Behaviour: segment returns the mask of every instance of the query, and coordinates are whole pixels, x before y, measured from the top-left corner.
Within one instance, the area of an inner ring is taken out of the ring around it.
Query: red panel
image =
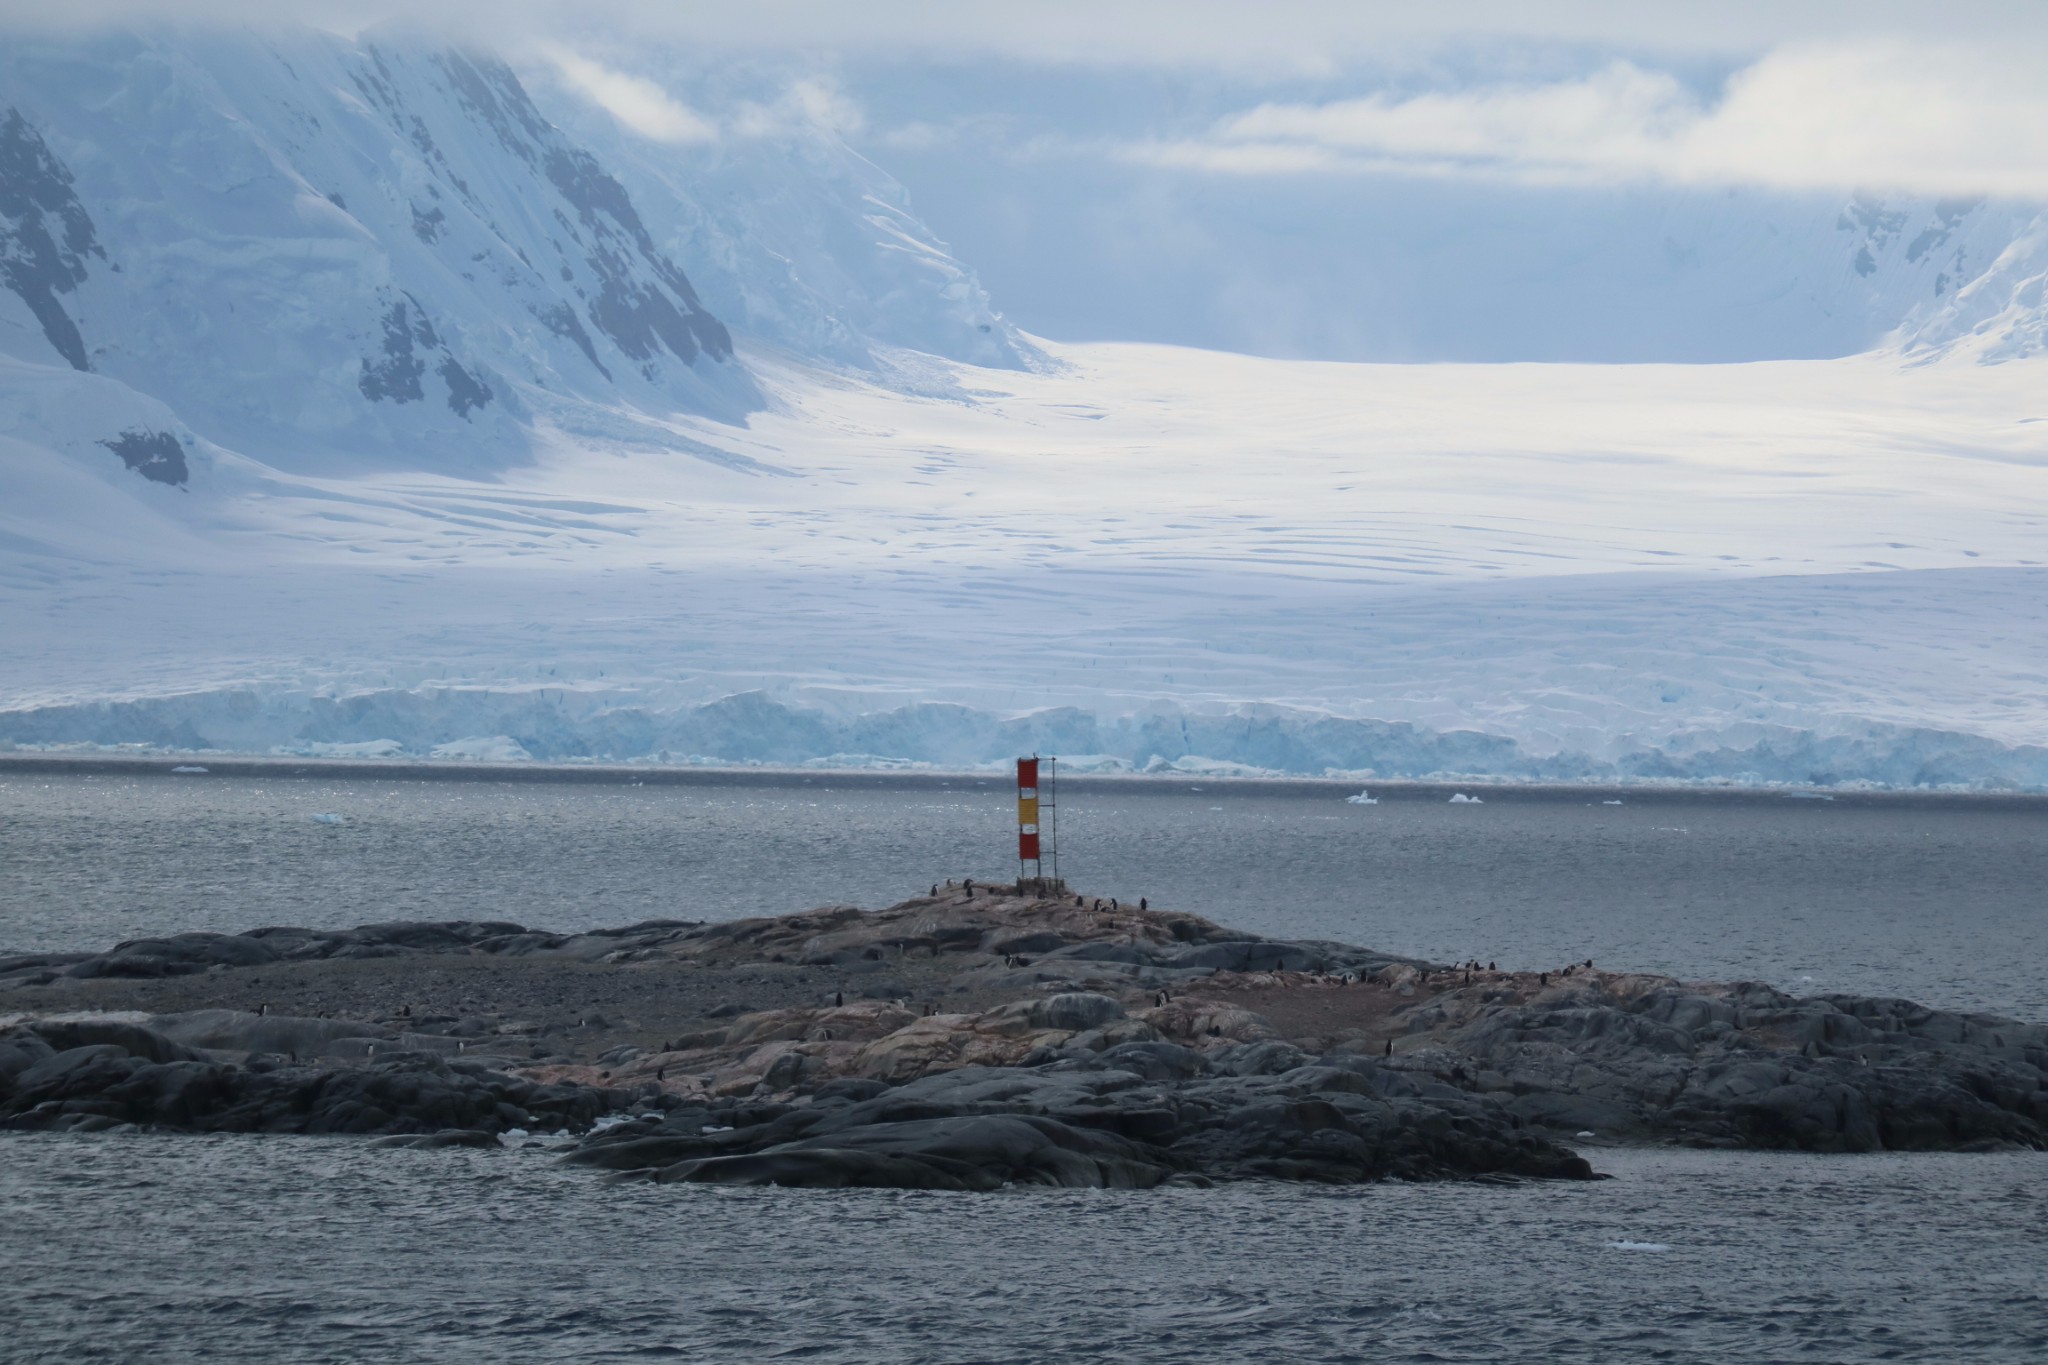
[[[1017,760],[1017,783],[1020,789],[1030,788],[1035,789],[1038,784],[1038,775],[1039,759],[1035,758],[1021,758]]]
[[[1034,861],[1040,859],[1040,836],[1035,833],[1019,833],[1019,859]]]

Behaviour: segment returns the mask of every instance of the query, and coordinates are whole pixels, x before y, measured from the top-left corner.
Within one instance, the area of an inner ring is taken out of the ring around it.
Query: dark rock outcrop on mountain
[[[48,1129],[138,1124],[205,1131],[359,1132],[459,1143],[518,1127],[583,1128],[607,1112],[620,1121],[579,1144],[570,1160],[657,1181],[980,1189],[1006,1183],[1135,1186],[1259,1177],[1339,1182],[1385,1179],[1587,1177],[1589,1168],[1561,1143],[1657,1142],[1834,1152],[2048,1148],[2048,1028],[1863,997],[1794,998],[1759,984],[1691,984],[1574,964],[1544,973],[1443,967],[1338,944],[1266,940],[1189,915],[951,885],[880,912],[843,907],[711,925],[676,919],[565,936],[494,922],[401,922],[333,932],[278,928],[132,942],[105,953],[0,960],[0,1014],[23,1018],[0,1036],[0,1125]]]

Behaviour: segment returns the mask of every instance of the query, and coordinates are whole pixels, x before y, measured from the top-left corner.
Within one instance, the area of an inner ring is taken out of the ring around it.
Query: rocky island
[[[1345,1183],[1380,1180],[1592,1178],[1583,1150],[1621,1142],[1845,1152],[2048,1147],[2048,1027],[1856,996],[1791,997],[1759,983],[1699,984],[1570,964],[1542,973],[1422,962],[1337,943],[1265,939],[1183,913],[951,883],[881,911],[844,906],[722,923],[666,920],[570,935],[493,922],[400,922],[336,931],[277,928],[129,942],[103,953],[0,958],[0,1128],[65,1131],[120,1128],[373,1135],[395,1145],[488,1145],[538,1132],[579,1134],[564,1159],[636,1180],[979,1190],[1014,1184],[1134,1187],[1256,1178]]]

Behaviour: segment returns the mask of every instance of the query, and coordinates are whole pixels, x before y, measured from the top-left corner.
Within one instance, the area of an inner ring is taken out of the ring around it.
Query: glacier
[[[821,128],[679,145],[650,143],[539,73],[403,37],[199,31],[13,42],[0,69],[0,748],[139,748],[373,759],[977,768],[1035,749],[1098,771],[2048,789],[2048,433],[2039,210],[2021,205],[1855,199],[1813,234],[1828,281],[1852,280],[1882,345],[1853,356],[1708,365],[1378,364],[1272,360],[1168,346],[1054,341],[1019,330],[882,169]]]

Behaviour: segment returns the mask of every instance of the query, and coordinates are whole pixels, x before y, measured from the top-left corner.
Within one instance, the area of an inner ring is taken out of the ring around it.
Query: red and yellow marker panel
[[[1021,860],[1037,861],[1040,857],[1038,782],[1039,759],[1035,758],[1019,758],[1017,762],[1019,853]]]

